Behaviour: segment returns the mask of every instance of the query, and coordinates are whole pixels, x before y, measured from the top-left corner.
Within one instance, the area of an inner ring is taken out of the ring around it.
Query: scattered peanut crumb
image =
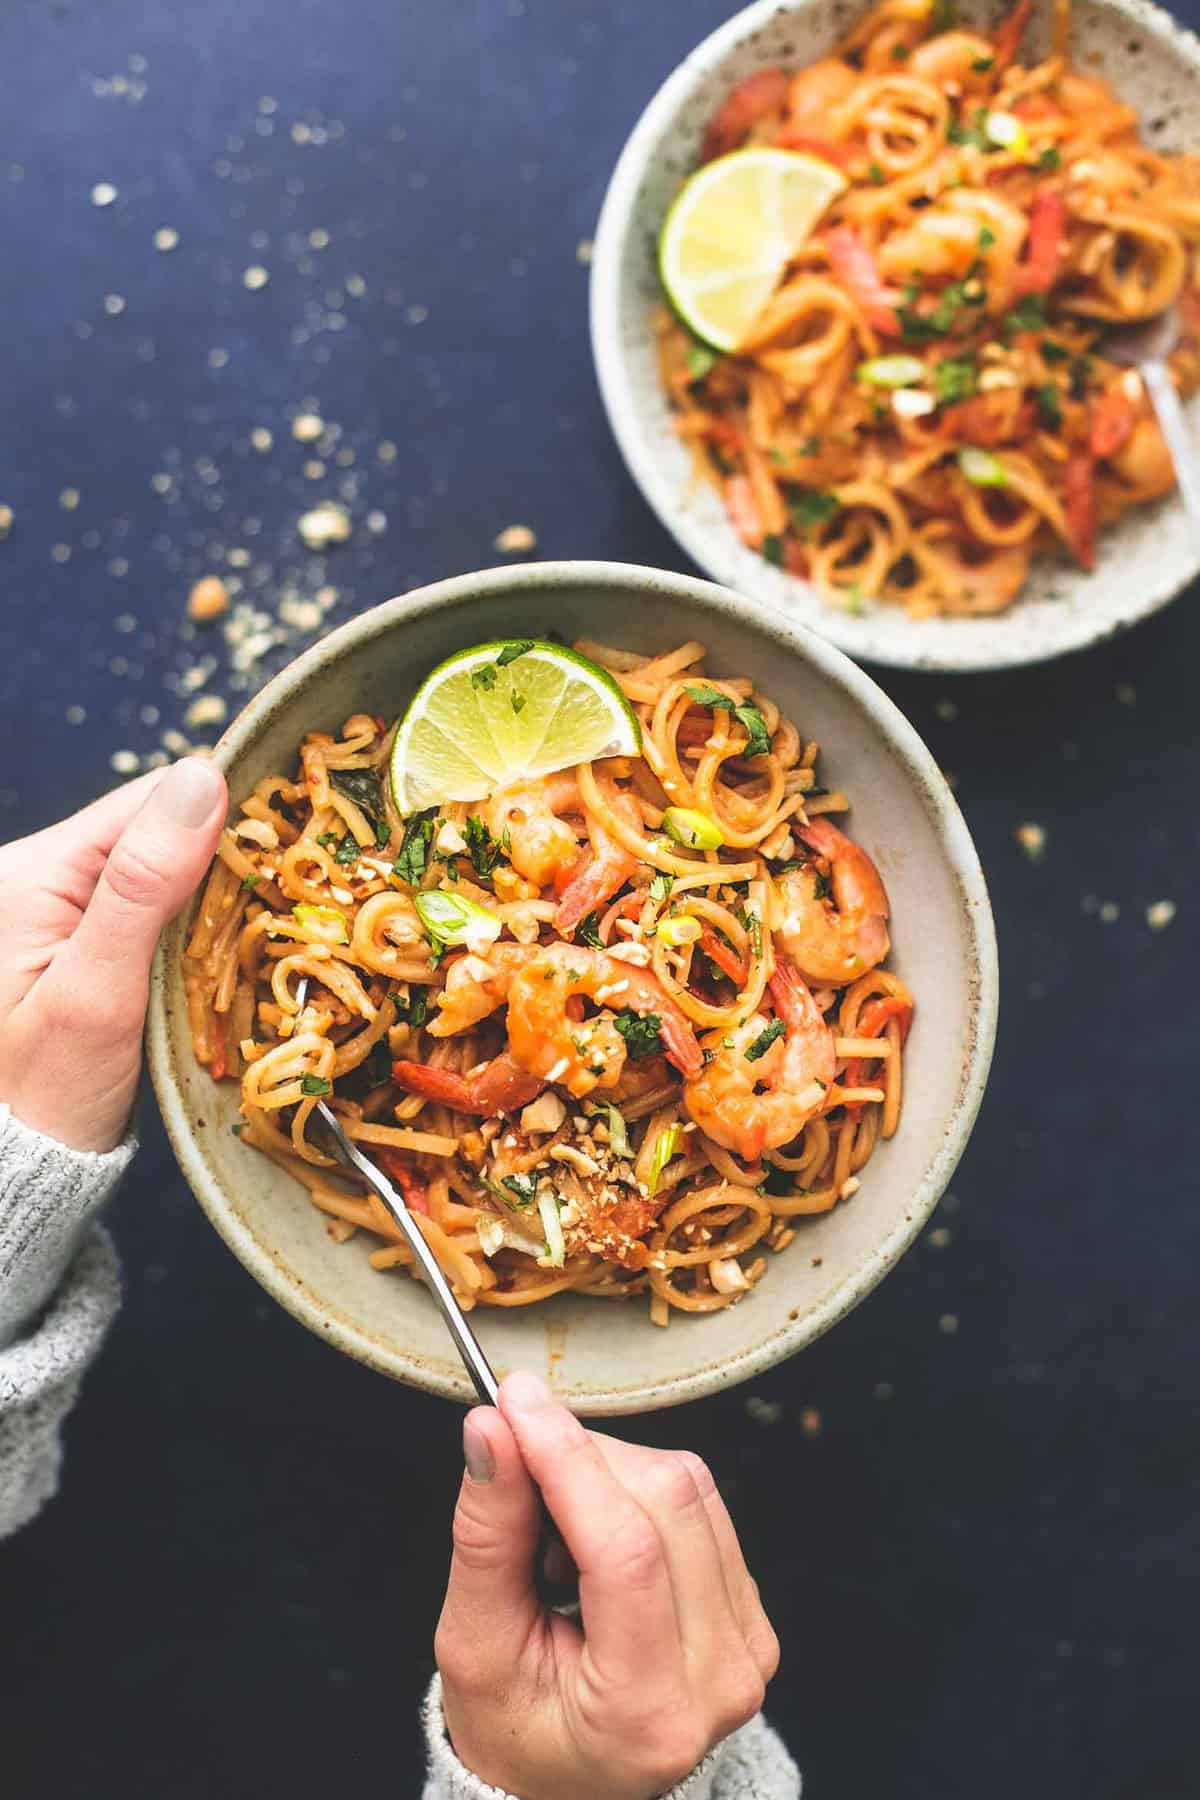
[[[242,278],[243,284],[248,290],[256,291],[265,287],[270,279],[268,270],[260,265],[252,265],[245,270]]]
[[[105,312],[110,316],[118,316],[125,311],[126,301],[122,296],[114,293],[105,295],[103,304]]]
[[[100,209],[112,204],[118,198],[118,188],[109,182],[99,182],[92,187],[90,196],[92,204]]]
[[[228,715],[225,701],[218,694],[201,695],[188,708],[185,714],[184,722],[192,730],[206,725],[223,723]]]
[[[139,760],[136,753],[128,749],[122,749],[113,753],[110,758],[110,766],[114,772],[123,775],[130,775],[136,773],[139,767]]]
[[[810,1439],[816,1439],[821,1435],[823,1427],[823,1420],[821,1412],[816,1407],[805,1407],[800,1413],[800,1423],[803,1434]]]
[[[326,501],[300,517],[298,524],[299,535],[310,550],[319,551],[333,544],[344,542],[350,537],[352,529],[350,518],[344,507],[330,501]]]
[[[939,1318],[938,1322],[939,1330],[946,1335],[953,1335],[957,1333],[959,1326],[959,1320],[957,1315],[952,1313],[944,1313]]]
[[[72,511],[77,508],[81,497],[79,489],[68,487],[61,490],[58,499],[58,504],[63,510]]]
[[[1019,825],[1014,832],[1014,837],[1031,862],[1040,860],[1045,852],[1047,833],[1044,827],[1037,823],[1026,822]]]
[[[297,415],[292,421],[292,435],[299,442],[311,442],[321,437],[325,429],[325,423],[317,413],[306,412]]]
[[[494,540],[494,548],[503,554],[518,554],[530,552],[536,548],[537,540],[534,531],[526,525],[514,524],[501,531]]]
[[[1152,930],[1161,931],[1171,924],[1175,917],[1177,909],[1175,903],[1167,898],[1155,902],[1147,907],[1145,915],[1147,924]]]
[[[225,367],[229,360],[229,352],[221,347],[214,347],[208,350],[207,359],[208,366],[216,370]]]
[[[194,584],[188,596],[188,614],[194,620],[203,622],[214,619],[225,613],[229,605],[229,595],[226,587],[219,577],[212,576],[201,579]]]
[[[1137,690],[1134,685],[1127,683],[1119,683],[1115,688],[1115,696],[1119,703],[1128,706],[1135,706],[1137,699]]]
[[[262,427],[255,427],[250,434],[250,441],[253,448],[260,453],[267,453],[273,446],[273,436],[269,429]]]
[[[14,521],[14,513],[11,507],[5,504],[0,504],[0,541],[8,537]]]
[[[879,1401],[888,1401],[894,1396],[894,1386],[890,1381],[882,1380],[875,1383],[874,1394]]]
[[[944,698],[937,701],[935,711],[938,717],[945,722],[953,722],[958,716],[958,706],[951,698]]]
[[[942,1226],[936,1226],[927,1233],[927,1241],[932,1248],[943,1249],[949,1246],[952,1241],[952,1233],[948,1227]]]
[[[327,248],[330,241],[330,233],[323,228],[313,228],[308,235],[308,243],[311,248],[321,250]]]
[[[1099,906],[1098,913],[1099,919],[1104,923],[1114,923],[1120,918],[1120,906],[1114,901],[1105,901]]]
[[[302,466],[302,472],[305,478],[311,480],[319,480],[326,474],[326,464],[319,459],[311,458],[306,460]]]
[[[576,260],[581,264],[591,264],[594,246],[592,238],[583,238],[578,241],[576,248]]]
[[[155,231],[153,239],[154,248],[161,252],[169,252],[176,248],[179,242],[179,233],[174,227],[162,227]]]
[[[766,1399],[756,1394],[750,1394],[744,1402],[745,1411],[755,1422],[764,1425],[776,1425],[783,1416],[783,1409],[780,1403]]]

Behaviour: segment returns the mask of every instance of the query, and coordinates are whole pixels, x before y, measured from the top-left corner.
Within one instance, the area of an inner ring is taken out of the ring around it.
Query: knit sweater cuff
[[[86,1235],[88,1227],[123,1175],[136,1147],[131,1137],[115,1151],[102,1154],[72,1150],[17,1121],[6,1105],[0,1104],[0,1350],[21,1336],[55,1293]]]
[[[675,1787],[663,1800],[800,1800],[800,1779],[795,1766],[780,1740],[760,1715],[713,1750],[685,1781]],[[466,1769],[454,1753],[446,1729],[442,1705],[440,1676],[435,1675],[428,1691],[423,1711],[429,1770],[422,1800],[518,1800],[483,1781]]]

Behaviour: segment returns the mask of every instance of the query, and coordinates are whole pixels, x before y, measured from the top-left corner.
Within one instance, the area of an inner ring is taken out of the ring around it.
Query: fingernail
[[[495,1472],[494,1458],[488,1439],[468,1417],[463,1426],[463,1446],[466,1469],[472,1481],[483,1484],[491,1481]]]
[[[547,1385],[539,1376],[528,1371],[518,1371],[508,1376],[504,1383],[505,1397],[521,1411],[541,1410],[555,1405],[553,1394]]]
[[[203,758],[189,756],[173,765],[155,788],[145,809],[186,829],[197,829],[211,817],[220,793],[220,776],[215,767]]]

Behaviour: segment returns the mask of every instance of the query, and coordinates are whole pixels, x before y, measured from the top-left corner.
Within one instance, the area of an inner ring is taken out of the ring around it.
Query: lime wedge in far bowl
[[[401,817],[450,801],[476,801],[517,782],[542,777],[584,761],[641,752],[639,723],[615,680],[606,671],[568,648],[541,640],[517,639],[489,642],[464,650],[439,665],[422,684],[397,729],[389,764],[393,800]]]
[[[846,178],[835,166],[807,153],[769,147],[740,150],[714,160],[693,174],[675,200],[661,233],[659,251],[660,276],[673,307],[694,334],[723,353],[736,350],[777,287],[789,261],[795,256],[833,200],[846,189]]]

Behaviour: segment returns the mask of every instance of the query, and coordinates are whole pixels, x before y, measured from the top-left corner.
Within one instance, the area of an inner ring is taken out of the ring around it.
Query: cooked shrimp
[[[582,1097],[597,1087],[612,1088],[620,1081],[627,1054],[625,1041],[611,1012],[603,1010],[591,1018],[584,1018],[584,1000],[658,1019],[665,1055],[686,1076],[701,1068],[701,1052],[690,1023],[653,975],[603,951],[556,943],[535,950],[528,964],[513,978],[509,993],[508,1028],[510,1050],[519,1066]]]
[[[797,829],[796,835],[829,864],[829,879],[824,882],[815,865],[805,865],[780,877],[777,888],[782,917],[775,933],[781,946],[807,981],[842,985],[861,976],[881,962],[890,949],[887,925],[889,906],[885,889],[871,857],[822,816]]]
[[[467,954],[447,963],[445,987],[437,997],[438,1013],[428,1021],[426,1028],[434,1038],[452,1036],[471,1028],[507,1002],[509,990],[513,977],[535,952],[534,947],[505,942],[492,945],[485,956]]]
[[[519,875],[541,887],[565,877],[579,857],[579,833],[560,816],[567,813],[583,813],[575,776],[564,774],[503,790],[490,800],[485,811],[485,822],[495,838],[506,845],[510,860]]]
[[[995,61],[993,44],[986,39],[965,30],[943,32],[923,43],[911,53],[907,66],[910,74],[941,86],[955,82],[965,89],[973,84],[986,85]]]
[[[392,1064],[392,1080],[406,1090],[459,1112],[490,1116],[518,1109],[533,1100],[545,1085],[542,1079],[521,1067],[508,1052],[502,1052],[477,1074],[469,1077],[453,1071],[402,1059]]]
[[[607,833],[596,818],[588,814],[589,849],[573,871],[563,892],[554,919],[555,929],[565,934],[572,932],[585,917],[615,895],[639,868],[639,860]],[[613,791],[610,800],[611,808],[640,836],[643,830],[642,814],[633,795],[625,791]]]
[[[934,205],[915,215],[911,227],[891,233],[877,254],[878,268],[884,278],[906,280],[915,268],[921,270],[923,278],[962,277],[981,262],[987,271],[1012,271],[1030,228],[1027,217],[1019,208],[993,194],[963,188],[950,190]],[[981,251],[981,236],[986,227],[988,249]],[[993,296],[994,308],[1006,303]]]
[[[1156,420],[1144,417],[1135,423],[1127,442],[1110,457],[1112,465],[1122,477],[1137,489],[1140,498],[1151,498],[1170,492],[1177,483],[1173,458]]]
[[[753,1165],[763,1152],[793,1142],[811,1118],[823,1109],[836,1067],[835,1041],[803,980],[789,963],[781,959],[770,981],[771,994],[786,1031],[753,1056],[756,1045],[771,1028],[771,1021],[758,1012],[728,1033],[714,1058],[684,1085],[684,1100],[690,1117],[709,1138]]]

